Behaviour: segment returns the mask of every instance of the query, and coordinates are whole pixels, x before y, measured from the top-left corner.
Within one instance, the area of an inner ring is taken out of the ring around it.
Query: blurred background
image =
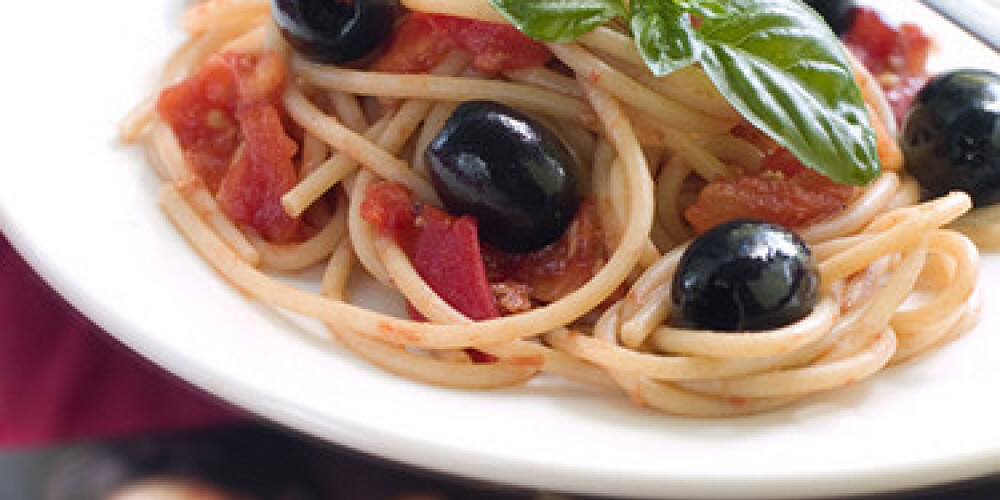
[[[549,492],[531,492],[503,486],[478,483],[401,467],[324,443],[264,423],[246,423],[196,431],[161,433],[115,440],[0,453],[0,499],[7,500],[421,500],[581,500],[585,498]],[[882,500],[983,500],[1000,498],[1000,478],[991,478],[972,483],[870,498]]]

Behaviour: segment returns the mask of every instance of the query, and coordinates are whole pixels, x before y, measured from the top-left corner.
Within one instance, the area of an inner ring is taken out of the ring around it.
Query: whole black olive
[[[848,31],[853,23],[855,8],[854,2],[850,0],[806,0],[806,4],[810,6],[820,14],[831,28],[835,34],[841,35]]]
[[[762,221],[741,219],[720,224],[695,239],[682,256],[672,282],[672,301],[674,306],[671,321],[677,327],[731,331],[758,331],[781,327],[803,318],[811,312],[818,296],[819,280],[815,262],[808,247],[799,237],[784,227]]]
[[[976,206],[983,206],[1000,201],[1000,76],[984,70],[959,70],[934,77],[918,93],[904,123],[902,145],[906,168],[931,196],[941,196],[953,190],[965,191],[971,196]]]
[[[388,37],[392,30],[400,7],[397,0],[271,0],[272,14],[277,25],[290,45],[297,51],[315,62],[334,64],[357,60],[369,54]]]
[[[505,105],[488,101],[470,101],[459,105],[425,152],[433,186],[449,212],[477,217],[481,239],[504,250],[515,252],[533,251],[559,239],[573,218],[579,205],[577,174],[578,168],[573,157],[556,134],[538,121]]]

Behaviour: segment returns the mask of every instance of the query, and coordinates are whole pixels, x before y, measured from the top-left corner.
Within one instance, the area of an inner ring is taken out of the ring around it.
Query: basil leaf
[[[875,138],[862,96],[843,48],[821,17],[798,0],[685,0],[690,12],[703,20],[696,34],[702,45],[700,61],[707,74],[735,108],[753,124],[795,154],[805,165],[843,184],[863,185],[878,177],[881,169]]]
[[[699,59],[701,46],[697,39],[689,15],[671,1],[647,1],[635,2],[631,13],[630,26],[640,53],[648,66],[655,75],[661,76],[694,63]]]
[[[838,182],[855,185],[866,184],[880,175],[881,165],[867,111],[845,51],[823,20],[800,0],[627,0],[539,0],[489,0],[491,4],[525,34],[546,41],[569,41],[615,17],[624,17],[633,34],[640,53],[654,74],[661,75],[698,62],[731,104],[749,121],[796,155],[805,165]]]
[[[616,17],[626,15],[625,7],[621,0],[489,0],[491,5],[520,30],[532,38],[553,42],[568,42]]]

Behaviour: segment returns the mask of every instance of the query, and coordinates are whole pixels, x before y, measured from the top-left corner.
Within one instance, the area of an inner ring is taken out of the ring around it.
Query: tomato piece
[[[926,65],[932,48],[932,40],[919,26],[907,23],[901,26],[898,38],[900,47],[899,51],[903,56],[902,64],[900,65],[901,73],[908,75],[923,75],[927,73]]]
[[[234,74],[237,91],[238,106],[242,107],[260,104],[268,104],[277,106],[280,102],[284,86],[286,68],[281,58],[275,52],[247,53],[228,52],[220,56]]]
[[[457,310],[473,320],[484,320],[500,316],[486,276],[486,271],[481,254],[476,221],[471,216],[453,217],[436,207],[417,202],[402,184],[381,181],[372,185],[367,192],[361,208],[361,216],[384,234],[391,236],[409,257],[415,270],[440,297]]]
[[[926,82],[928,77],[926,67],[932,44],[931,38],[917,25],[906,23],[898,28],[892,27],[877,11],[867,8],[858,8],[854,22],[844,37],[845,44],[858,59],[879,81],[897,119],[901,123],[916,94]]]
[[[435,15],[430,17],[432,24],[449,35],[452,41],[471,56],[473,67],[490,73],[508,70],[542,66],[552,58],[552,54],[544,44],[525,35],[512,26],[441,15]]]
[[[224,212],[235,221],[248,225],[269,241],[286,242],[295,238],[300,232],[299,220],[286,215],[280,203],[281,196],[296,184],[297,176],[292,160],[298,148],[284,128],[280,101],[285,79],[285,66],[279,55],[273,52],[256,53],[226,53],[213,56],[190,78],[164,91],[157,102],[158,112],[174,131],[193,169],[216,195]]]
[[[756,218],[793,228],[800,227],[830,217],[842,209],[855,191],[851,186],[839,184],[806,167],[786,149],[782,148],[768,155],[764,161],[765,168],[762,172],[712,181],[700,192],[697,201],[685,210],[685,217],[699,234],[721,223],[738,218]]]
[[[406,251],[405,245],[412,237],[410,233],[414,231],[416,218],[422,209],[421,205],[413,197],[411,192],[402,184],[389,182],[380,182],[371,185],[367,190],[360,209],[360,215],[383,234],[391,237]]]
[[[469,54],[473,67],[491,73],[511,69],[541,66],[551,59],[552,55],[545,45],[528,37],[511,26],[443,15],[416,12],[408,15],[396,29],[388,48],[369,68],[374,71],[397,73],[425,73],[442,61],[451,50],[458,48]]]
[[[470,318],[479,320],[500,317],[488,282],[480,251],[476,220],[468,216],[453,218],[435,207],[426,205],[421,215],[424,223],[410,247],[414,266],[431,287],[452,306]]]
[[[862,63],[874,73],[878,74],[886,70],[889,66],[889,59],[897,45],[897,31],[885,21],[880,14],[872,9],[857,8],[851,28],[843,37],[845,43]]]
[[[274,106],[264,104],[240,108],[237,114],[244,141],[243,150],[239,153],[221,182],[217,197],[224,212],[235,221],[251,226],[267,240],[277,242],[291,241],[298,233],[299,219],[290,217],[285,211],[280,201],[281,197],[296,185],[297,177],[292,159],[298,149],[296,144],[284,132],[280,115]]]
[[[491,283],[500,284],[509,287],[513,284],[527,285],[531,297],[544,302],[555,301],[582,287],[603,267],[609,257],[593,202],[583,202],[576,216],[560,239],[537,251],[526,253],[507,253],[492,247],[484,247],[484,255]]]
[[[396,28],[387,48],[370,67],[370,71],[393,73],[404,73],[413,74],[426,73],[442,61],[455,46],[450,37],[435,26],[432,14],[413,13],[406,16]]]
[[[212,57],[204,64],[199,71],[184,81],[163,91],[157,102],[157,111],[164,121],[171,126],[192,169],[200,176],[213,192],[217,190],[227,170],[240,141],[239,127],[235,118],[237,96],[236,77],[223,57]]]

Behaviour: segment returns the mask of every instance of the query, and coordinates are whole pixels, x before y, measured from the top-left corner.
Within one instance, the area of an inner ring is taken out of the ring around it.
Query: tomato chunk
[[[512,69],[541,66],[553,57],[545,45],[526,36],[511,26],[442,15],[422,13],[410,13],[396,30],[388,48],[369,69],[374,71],[400,73],[425,73],[442,61],[452,49],[461,49],[470,55],[473,67],[489,73]]]
[[[710,183],[700,192],[697,201],[685,210],[685,217],[699,234],[720,223],[739,218],[757,218],[794,228],[804,226],[831,216],[841,210],[854,192],[854,187],[839,184],[804,166],[786,149],[782,148],[770,153],[765,159],[763,172],[716,180]]]
[[[466,51],[472,58],[472,63],[476,68],[490,73],[508,70],[541,66],[552,58],[552,54],[544,44],[528,37],[512,26],[466,19],[449,16],[437,15],[431,17],[431,22],[438,28],[448,34],[456,45]]]
[[[897,120],[901,123],[916,94],[923,86],[928,78],[926,66],[932,43],[930,37],[917,25],[906,23],[897,28],[893,27],[875,10],[867,8],[858,8],[851,28],[844,36],[844,42],[861,63],[879,80]]]
[[[515,284],[525,285],[531,297],[542,302],[553,302],[582,287],[603,267],[609,257],[593,202],[583,202],[580,207],[575,218],[559,240],[537,251],[517,254],[504,252],[492,247],[484,247],[484,254],[491,283],[502,285],[504,290]]]
[[[485,320],[500,316],[486,276],[486,271],[481,254],[475,218],[469,216],[453,217],[433,206],[417,202],[402,184],[388,182],[381,182],[372,185],[367,191],[360,214],[381,232],[392,237],[408,256],[417,272],[438,295],[455,309],[474,320]]]
[[[235,119],[237,92],[235,75],[223,57],[213,57],[206,62],[198,72],[186,80],[161,92],[157,104],[157,111],[164,121],[171,126],[190,165],[213,191],[217,190],[222,179],[240,142],[239,127]]]
[[[212,57],[190,78],[164,91],[158,100],[157,110],[174,131],[193,169],[217,196],[224,212],[235,221],[250,226],[269,241],[284,242],[294,239],[299,233],[299,220],[286,215],[280,203],[281,196],[295,185],[297,176],[292,160],[298,147],[284,129],[280,98],[285,78],[285,65],[275,52],[257,53],[226,53]]]
[[[395,29],[388,47],[371,66],[370,70],[380,72],[417,74],[426,73],[442,61],[445,57],[455,46],[452,40],[434,24],[432,14],[413,13],[406,16]]]
[[[269,241],[283,242],[293,240],[299,227],[298,221],[287,214],[280,202],[281,197],[296,185],[297,179],[292,160],[298,146],[284,132],[280,115],[273,105],[257,105],[241,108],[237,114],[244,140],[244,149],[236,157],[221,183],[217,196],[224,212],[235,221],[251,226]]]

